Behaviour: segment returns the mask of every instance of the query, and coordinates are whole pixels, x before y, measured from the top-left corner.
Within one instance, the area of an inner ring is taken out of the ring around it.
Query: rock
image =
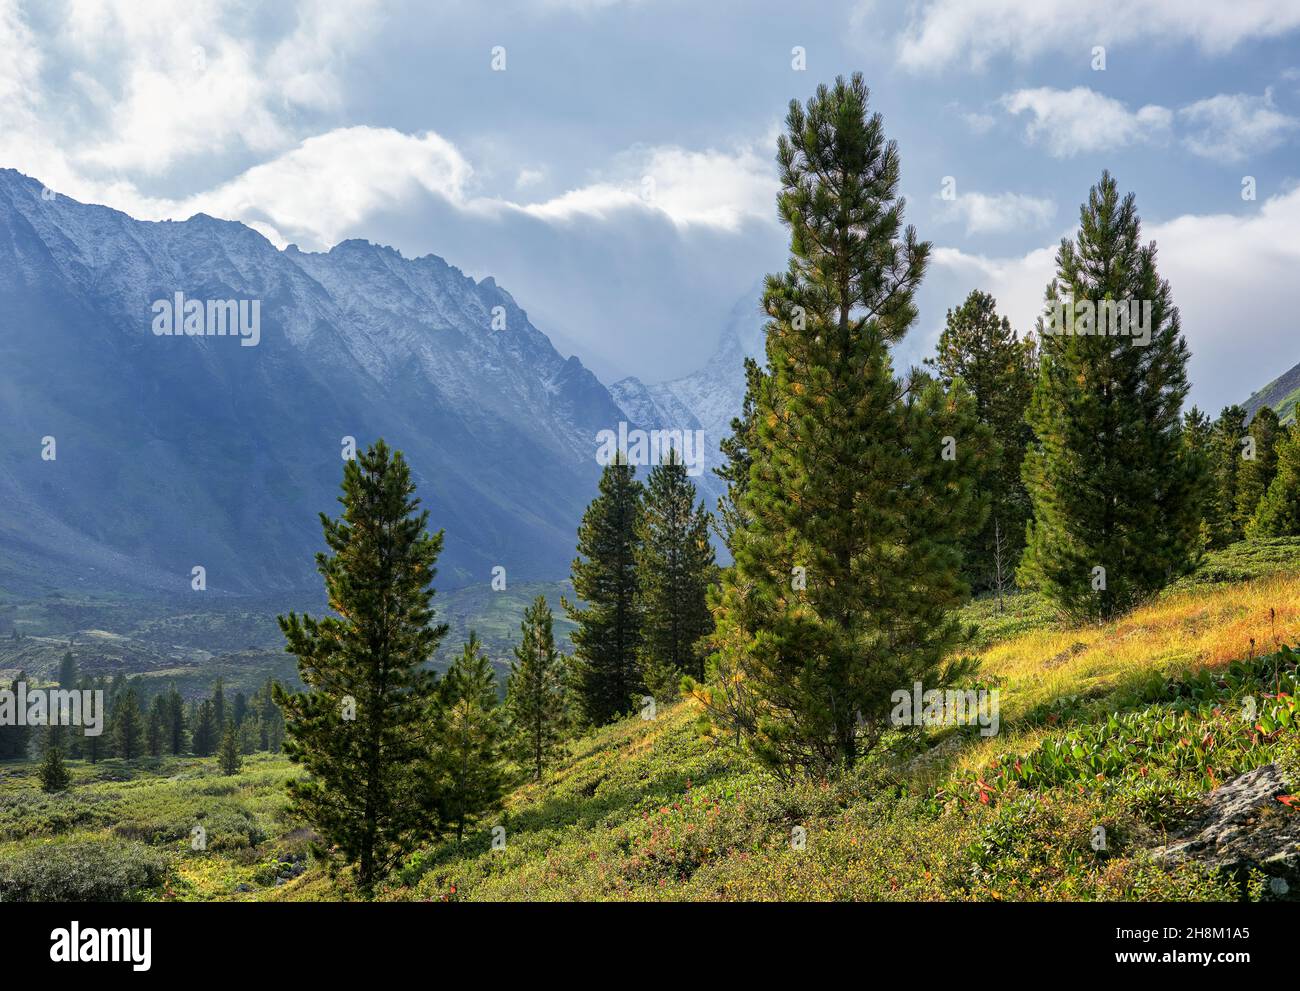
[[[1254,867],[1269,877],[1269,890],[1273,897],[1295,901],[1300,895],[1300,814],[1276,799],[1289,791],[1276,765],[1268,764],[1245,773],[1225,783],[1205,797],[1201,814],[1179,838],[1150,852],[1155,859],[1168,862],[1195,861],[1227,871],[1244,880],[1247,872]]]

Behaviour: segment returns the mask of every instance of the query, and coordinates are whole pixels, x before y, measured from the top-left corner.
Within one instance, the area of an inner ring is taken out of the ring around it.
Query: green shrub
[[[163,855],[140,844],[97,840],[46,844],[25,850],[0,861],[0,902],[106,902],[139,900],[145,894],[161,885],[168,872],[168,862]]]

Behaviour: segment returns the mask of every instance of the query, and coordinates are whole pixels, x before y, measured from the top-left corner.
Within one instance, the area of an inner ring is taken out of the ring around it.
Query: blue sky
[[[691,371],[707,358],[730,312],[785,255],[786,236],[774,219],[774,142],[788,103],[841,73],[862,70],[901,154],[909,220],[936,248],[917,323],[898,360],[911,363],[930,351],[945,312],[975,286],[993,292],[1018,329],[1032,326],[1060,237],[1070,234],[1080,203],[1105,166],[1137,197],[1147,236],[1156,238],[1192,350],[1193,400],[1216,411],[1300,361],[1300,335],[1291,294],[1300,263],[1300,0],[1095,0],[748,3],[714,0],[516,0],[426,3],[323,0],[265,5],[220,0],[41,3],[0,0],[0,160],[77,199],[109,204],[141,217],[182,219],[200,211],[249,222],[278,244],[321,250],[349,236],[389,243],[409,256],[434,252],[478,278],[493,274],[565,353],[576,353],[606,381],[631,373],[650,382]],[[1244,177],[1254,177],[1256,199],[1242,199]],[[495,47],[504,48],[504,71],[493,71]],[[950,176],[956,199],[940,194]]]

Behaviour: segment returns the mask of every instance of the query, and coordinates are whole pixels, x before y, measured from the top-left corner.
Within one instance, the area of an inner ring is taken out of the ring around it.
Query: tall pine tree
[[[644,683],[660,701],[675,700],[682,675],[703,679],[705,647],[701,640],[714,629],[707,599],[707,589],[716,577],[715,555],[709,536],[711,516],[702,504],[695,506],[696,489],[675,449],[667,461],[653,466],[648,477],[638,533],[637,565],[642,631],[639,661]]]
[[[1032,435],[1025,418],[1036,375],[1036,355],[1031,339],[1020,340],[1006,317],[999,317],[993,296],[974,289],[958,309],[948,311],[935,358],[926,360],[947,379],[960,379],[974,397],[980,421],[991,428],[996,449],[981,453],[976,489],[988,498],[990,510],[982,528],[964,542],[966,577],[976,589],[1002,589],[1018,566],[1031,506],[1021,475],[1021,463]]]
[[[507,685],[505,706],[510,730],[511,753],[535,781],[541,779],[543,772],[553,761],[559,749],[567,720],[563,659],[556,646],[553,630],[553,615],[544,595],[539,595],[525,611],[521,627],[521,641],[515,648]]]
[[[876,745],[888,727],[891,693],[921,678],[936,688],[943,680],[942,662],[959,631],[950,611],[969,595],[960,575],[960,539],[981,522],[981,506],[973,486],[976,451],[989,443],[989,431],[977,424],[972,400],[960,387],[950,394],[920,372],[901,380],[892,373],[891,353],[915,319],[914,293],[923,275],[930,246],[903,227],[897,147],[886,140],[880,115],[868,113],[868,91],[860,75],[819,88],[806,109],[792,101],[778,152],[782,187],[777,206],[792,235],[788,272],[767,277],[767,371],[756,384],[749,480],[741,499],[745,530],[733,541],[735,565],[725,572],[715,601],[715,676],[697,691],[725,739],[738,738],[756,757],[782,777],[848,768]]]
[[[1064,613],[1081,618],[1109,618],[1135,605],[1182,573],[1191,563],[1198,537],[1197,472],[1185,454],[1181,433],[1181,407],[1188,388],[1186,373],[1187,350],[1168,285],[1157,273],[1155,244],[1142,245],[1134,195],[1120,197],[1115,180],[1106,171],[1081,209],[1077,240],[1064,239],[1057,254],[1057,275],[1047,292],[1049,309],[1059,300],[1083,315],[1104,300],[1128,308],[1137,303],[1139,320],[1149,302],[1148,344],[1136,322],[1129,334],[1105,333],[1112,321],[1077,319],[1073,333],[1043,333],[1040,371],[1028,417],[1036,437],[1024,461],[1024,478],[1035,506],[1020,574],[1028,586],[1036,587]]]
[[[1244,444],[1247,436],[1247,412],[1239,404],[1223,408],[1212,430],[1210,491],[1213,499],[1210,509],[1210,533],[1212,546],[1221,547],[1241,539],[1244,533],[1237,511]]]
[[[1300,424],[1285,432],[1277,449],[1277,469],[1267,492],[1259,504],[1248,529],[1251,537],[1300,536]]]
[[[598,493],[585,512],[578,531],[578,556],[572,564],[573,584],[579,603],[561,602],[577,628],[570,637],[575,647],[573,689],[584,720],[593,725],[605,724],[630,712],[644,689],[637,664],[642,632],[637,579],[637,528],[644,490],[622,452],[603,470]]]
[[[1246,432],[1250,442],[1242,453],[1242,462],[1239,469],[1236,509],[1236,525],[1244,535],[1248,534],[1250,524],[1277,471],[1278,461],[1277,445],[1285,431],[1274,409],[1266,406],[1258,410],[1250,422]]]
[[[366,893],[420,843],[435,835],[437,769],[431,747],[437,703],[437,677],[426,665],[448,628],[433,624],[432,583],[444,535],[427,533],[428,512],[421,511],[405,458],[380,441],[344,467],[341,519],[320,515],[329,552],[316,555],[334,616],[317,619],[292,613],[279,619],[289,652],[296,655],[305,692],[291,694],[276,684],[273,696],[286,721],[285,750],[308,774],[289,785],[293,809],[356,866],[358,886]]]

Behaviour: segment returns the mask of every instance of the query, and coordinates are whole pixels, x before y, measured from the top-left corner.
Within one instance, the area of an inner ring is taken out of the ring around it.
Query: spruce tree
[[[66,791],[71,783],[71,776],[64,762],[61,748],[54,744],[46,746],[44,757],[39,769],[39,775],[43,791],[49,793]]]
[[[745,530],[733,542],[735,560],[713,601],[717,627],[713,678],[696,691],[725,739],[737,739],[781,777],[848,769],[876,745],[888,727],[891,693],[919,679],[940,688],[945,678],[942,663],[960,631],[951,611],[966,599],[960,540],[982,522],[982,504],[974,489],[976,452],[991,443],[989,431],[976,422],[973,400],[958,383],[950,393],[919,371],[896,379],[890,355],[915,319],[914,295],[931,248],[903,226],[897,146],[886,140],[880,115],[868,113],[868,90],[858,75],[819,88],[806,109],[792,101],[778,152],[782,188],[777,207],[792,236],[788,272],[766,279],[767,365],[755,398],[749,482],[741,499]]]
[[[637,655],[641,640],[641,622],[637,584],[637,525],[644,491],[622,451],[603,471],[599,485],[599,495],[588,505],[578,531],[578,554],[571,567],[577,603],[562,600],[563,607],[577,626],[571,637],[575,650],[573,666],[575,695],[585,722],[595,725],[608,723],[632,711],[644,688],[639,673]]]
[[[545,768],[551,764],[560,748],[567,718],[563,658],[556,647],[553,630],[553,615],[544,595],[539,595],[525,611],[521,627],[521,641],[514,649],[515,656],[507,682],[505,707],[511,734],[511,752],[520,765],[526,768],[533,781],[540,780]]]
[[[113,742],[118,756],[126,760],[132,760],[142,755],[145,742],[145,726],[136,688],[132,686],[125,689],[119,697],[113,716]]]
[[[649,473],[638,530],[637,571],[642,634],[639,659],[642,680],[660,701],[675,700],[682,675],[702,680],[705,652],[702,640],[714,627],[707,600],[707,589],[716,577],[715,555],[709,536],[711,517],[702,504],[695,506],[696,490],[678,453],[672,449],[668,461],[655,465]]]
[[[231,776],[238,774],[242,765],[241,751],[237,731],[233,720],[226,720],[218,752],[219,764],[224,775]]]
[[[1276,474],[1278,461],[1277,446],[1284,430],[1276,413],[1272,408],[1265,406],[1256,412],[1247,429],[1250,445],[1242,451],[1242,460],[1239,468],[1235,523],[1243,535],[1247,534],[1248,526]]]
[[[1285,432],[1278,447],[1276,472],[1248,527],[1250,537],[1300,536],[1300,426],[1294,426]]]
[[[1057,275],[1046,291],[1050,310],[1058,301],[1084,315],[1106,300],[1139,317],[1120,335],[1113,320],[1077,318],[1072,333],[1043,333],[1039,373],[1028,418],[1036,437],[1024,460],[1024,478],[1035,507],[1020,575],[1029,586],[1038,588],[1062,613],[1081,618],[1109,618],[1136,605],[1185,571],[1194,557],[1199,528],[1196,468],[1185,454],[1181,431],[1181,407],[1188,388],[1186,370],[1188,353],[1168,284],[1157,273],[1155,244],[1142,245],[1134,195],[1120,197],[1115,180],[1105,171],[1080,211],[1081,223],[1076,241],[1064,239],[1056,256]]]
[[[1036,357],[1031,339],[1020,340],[1006,317],[999,317],[993,296],[974,289],[958,309],[948,311],[935,358],[926,360],[946,379],[960,379],[974,398],[980,421],[990,427],[996,446],[980,453],[976,491],[987,497],[990,509],[983,527],[963,542],[966,578],[976,589],[1003,589],[1017,567],[1023,549],[1025,528],[1030,515],[1029,497],[1021,477],[1021,465],[1032,434],[1025,418],[1036,375]]]
[[[441,685],[435,747],[441,772],[439,780],[439,817],[444,828],[453,832],[459,844],[466,829],[499,806],[504,783],[500,760],[503,729],[494,672],[475,633],[471,631],[468,641],[447,672]]]
[[[305,692],[290,693],[274,685],[274,699],[286,722],[288,755],[308,772],[289,786],[293,809],[357,868],[358,887],[366,894],[420,843],[435,835],[436,768],[430,746],[437,699],[437,675],[426,667],[448,627],[433,624],[432,583],[444,533],[427,533],[428,513],[420,510],[406,460],[380,440],[344,468],[341,519],[320,516],[329,553],[316,556],[334,615],[319,619],[292,613],[279,619],[290,652],[296,655]]]

